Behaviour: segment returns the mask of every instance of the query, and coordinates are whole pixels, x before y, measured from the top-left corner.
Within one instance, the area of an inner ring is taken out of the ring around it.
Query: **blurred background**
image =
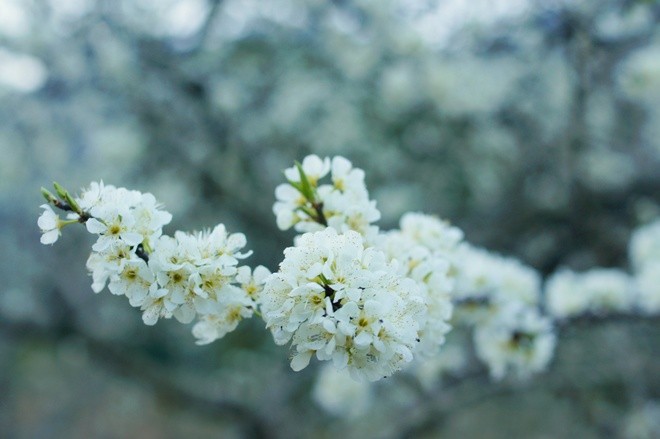
[[[654,0],[117,0],[0,0],[0,204],[0,253],[0,436],[9,438],[240,437],[400,437],[533,438],[660,437],[660,324],[657,319],[628,319],[578,325],[562,330],[551,370],[527,383],[493,383],[482,373],[421,388],[402,373],[374,387],[378,401],[360,417],[330,415],[312,401],[316,366],[295,374],[289,369],[287,348],[275,346],[259,319],[245,322],[235,332],[209,346],[196,347],[189,328],[169,320],[147,328],[122,297],[92,293],[84,265],[93,239],[82,229],[69,228],[54,248],[39,245],[39,188],[56,180],[73,191],[96,180],[153,193],[175,217],[166,232],[203,229],[223,221],[230,231],[243,231],[254,254],[248,262],[275,269],[294,234],[277,230],[271,210],[275,186],[283,181],[282,170],[308,154],[343,155],[365,170],[370,191],[383,214],[381,228],[396,227],[400,215],[411,210],[437,214],[462,228],[471,242],[520,259],[546,275],[558,268],[627,267],[627,242],[633,229],[660,216],[660,4]]]

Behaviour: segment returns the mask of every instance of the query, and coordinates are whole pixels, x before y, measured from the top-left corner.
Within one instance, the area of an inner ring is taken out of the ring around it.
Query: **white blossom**
[[[47,204],[44,204],[40,206],[44,210],[39,217],[37,222],[42,234],[40,240],[41,243],[45,245],[54,244],[58,239],[61,234],[60,227],[60,217],[52,210],[51,206]]]
[[[176,232],[174,237],[164,236],[157,240],[148,264],[154,272],[160,288],[156,290],[155,296],[143,306],[143,311],[149,314],[151,320],[160,317],[168,318],[173,316],[183,323],[191,322],[197,313],[204,315],[220,312],[217,303],[235,303],[234,290],[227,287],[236,279],[238,260],[247,257],[249,253],[244,254],[240,252],[246,242],[244,234],[227,234],[224,225],[220,224],[212,230],[195,234]],[[239,312],[240,316],[251,315],[252,310]],[[253,306],[253,301],[247,297],[245,306]],[[231,317],[233,323],[234,315],[222,314],[227,318]],[[233,298],[224,297],[225,293]]]
[[[328,157],[322,159],[316,155],[308,155],[303,160],[301,164],[302,169],[312,185],[316,185],[319,180],[327,175],[330,170],[330,161]],[[300,181],[300,175],[298,170],[295,166],[285,170],[285,176],[289,181],[298,182]]]
[[[123,209],[119,206],[108,205],[96,206],[93,210],[95,217],[89,219],[86,223],[87,230],[91,233],[99,235],[97,241],[92,247],[93,251],[102,252],[113,246],[124,244],[131,246],[136,246],[143,242],[143,237],[135,229],[135,219],[128,209]]]
[[[549,312],[557,318],[565,318],[575,316],[584,313],[604,314],[610,312],[625,312],[630,310],[634,305],[635,300],[634,285],[630,276],[618,269],[595,269],[582,273],[577,273],[564,269],[552,275],[548,280],[546,286],[546,305]]]
[[[152,194],[120,188],[100,182],[94,182],[75,200],[85,214],[72,214],[72,219],[83,219],[89,232],[99,236],[86,263],[93,279],[92,289],[99,293],[108,285],[111,294],[127,296],[130,306],[141,308],[144,324],[153,325],[161,318],[175,318],[184,324],[199,319],[192,332],[200,344],[208,343],[232,331],[243,318],[251,317],[258,305],[257,301],[265,279],[270,274],[265,267],[257,267],[253,274],[249,267],[239,267],[238,262],[251,254],[241,252],[246,244],[246,237],[240,233],[229,234],[221,223],[212,230],[196,233],[175,232],[174,236],[163,235],[162,228],[172,220],[171,214],[163,210]],[[310,173],[316,169],[311,163]]]
[[[428,307],[426,323],[420,332],[420,343],[417,350],[423,355],[432,356],[437,354],[440,346],[445,342],[445,334],[452,328],[448,323],[452,315],[453,307],[451,300],[454,283],[449,274],[451,266],[449,260],[442,251],[433,252],[427,247],[419,244],[409,236],[402,231],[396,230],[380,234],[376,240],[378,248],[384,251],[390,261],[396,261],[397,273],[402,276],[409,277],[415,281]],[[444,243],[437,247],[449,248],[448,244]]]
[[[519,378],[528,378],[531,374],[543,371],[547,366],[552,357],[556,341],[556,337],[553,331],[550,319],[542,316],[533,308],[526,307],[519,303],[512,304],[492,319],[477,326],[474,336],[475,348],[478,357],[488,365],[491,376],[495,379],[502,379],[506,374],[510,373]]]
[[[457,320],[471,324],[487,319],[498,312],[499,308],[508,306],[511,302],[519,302],[528,306],[534,306],[538,304],[540,298],[541,284],[540,275],[533,269],[524,265],[515,259],[503,257],[494,253],[463,243],[454,254],[454,262],[456,273],[456,284],[454,298],[457,307],[456,314]]]
[[[589,311],[589,297],[581,288],[578,274],[567,269],[563,269],[555,273],[546,281],[545,290],[545,296],[546,308],[550,314],[557,318],[565,318],[578,315]]]
[[[78,198],[78,203],[84,211],[88,212],[91,217],[86,223],[87,231],[100,236],[92,248],[96,251],[103,251],[109,247],[117,244],[121,241],[131,247],[143,243],[150,246],[162,233],[162,227],[171,221],[171,214],[161,209],[155,198],[152,194],[129,190],[99,183],[94,183]]]
[[[251,317],[253,315],[255,304],[253,300],[247,295],[246,291],[233,285],[226,285],[219,291],[215,300],[205,300],[203,305],[198,305],[197,308],[201,315],[199,322],[194,325],[193,330],[193,335],[198,339],[197,344],[208,344],[215,340],[223,337],[236,328],[242,319]]]
[[[94,292],[99,293],[104,289],[110,277],[118,274],[123,270],[126,263],[138,257],[135,254],[135,250],[124,244],[115,246],[102,253],[92,252],[87,261],[87,268],[92,276],[93,280],[92,288]]]
[[[340,156],[322,159],[314,155],[305,157],[301,166],[311,190],[311,197],[295,184],[303,184],[299,169],[295,166],[284,171],[289,183],[279,185],[275,190],[276,200],[273,209],[279,228],[283,230],[293,227],[299,232],[311,232],[320,231],[329,226],[340,232],[351,230],[356,231],[368,239],[374,236],[378,229],[372,224],[380,219],[380,213],[376,207],[375,201],[369,199],[369,195],[364,182],[364,172],[360,169],[354,168],[348,160]],[[321,180],[330,172],[330,182],[322,184]]]
[[[464,236],[463,232],[458,228],[453,226],[448,222],[433,216],[420,213],[407,213],[400,219],[400,227],[401,233],[410,238],[416,243],[426,247],[432,251],[447,254],[453,253]]]
[[[238,267],[236,277],[236,281],[251,299],[254,303],[259,304],[266,279],[271,273],[266,267],[259,265],[252,270],[249,266],[244,266]]]
[[[287,248],[279,271],[268,278],[262,294],[262,313],[267,326],[272,331],[276,344],[285,344],[291,340],[294,351],[291,366],[296,371],[307,366],[311,357],[316,356],[320,361],[331,360],[339,370],[347,367],[353,378],[374,380],[391,375],[412,359],[419,333],[425,322],[427,308],[415,281],[396,274],[396,267],[388,263],[384,254],[373,248],[365,248],[361,234],[351,231],[339,234],[336,230],[329,228],[323,231],[302,235],[294,247]]]

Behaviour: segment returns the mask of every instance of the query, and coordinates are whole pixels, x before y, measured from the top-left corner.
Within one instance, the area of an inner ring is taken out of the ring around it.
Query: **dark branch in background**
[[[255,410],[237,401],[228,399],[212,399],[194,393],[178,384],[172,378],[166,367],[144,355],[139,349],[122,344],[100,340],[80,330],[75,322],[75,311],[58,291],[54,291],[52,301],[56,300],[61,314],[51,325],[42,325],[28,321],[14,321],[4,318],[0,318],[0,331],[3,335],[14,339],[31,340],[52,344],[56,344],[67,338],[73,337],[83,342],[87,352],[95,363],[110,373],[130,379],[136,383],[147,384],[157,397],[164,403],[176,409],[190,411],[212,419],[228,418],[240,425],[245,437],[263,438],[267,439],[273,437],[272,430],[265,419],[258,415]]]

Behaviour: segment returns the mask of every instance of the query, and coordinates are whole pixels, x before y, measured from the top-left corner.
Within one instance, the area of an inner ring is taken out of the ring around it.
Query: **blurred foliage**
[[[550,373],[522,386],[509,383],[484,386],[482,375],[420,395],[400,377],[378,387],[380,404],[362,420],[346,422],[326,416],[308,399],[314,371],[295,374],[288,370],[285,349],[276,347],[256,319],[210,347],[196,347],[186,327],[168,321],[149,328],[115,296],[92,294],[83,268],[89,243],[82,231],[68,233],[55,249],[40,247],[36,225],[39,187],[54,179],[75,188],[97,179],[154,193],[176,217],[169,231],[207,228],[224,221],[230,231],[243,231],[255,253],[250,262],[275,268],[293,235],[278,231],[271,211],[274,187],[282,181],[281,170],[307,154],[344,155],[366,171],[369,186],[383,214],[383,228],[395,227],[403,211],[418,210],[443,216],[465,230],[469,241],[519,258],[547,274],[559,267],[627,266],[626,245],[631,229],[658,216],[660,197],[660,5],[654,0],[506,0],[333,0],[163,0],[0,0],[0,200],[3,225],[0,306],[0,431],[4,437],[168,437],[217,435],[224,437],[336,437],[462,436],[467,437],[643,437],[646,402],[660,399],[657,323],[631,322],[581,326],[562,333],[558,356]]]

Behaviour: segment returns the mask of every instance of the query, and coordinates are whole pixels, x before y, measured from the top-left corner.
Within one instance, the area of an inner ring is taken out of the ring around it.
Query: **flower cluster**
[[[564,319],[586,314],[600,316],[616,313],[624,313],[639,312],[643,314],[654,314],[660,312],[660,220],[634,230],[629,243],[629,253],[632,275],[620,269],[597,268],[578,274],[568,269],[562,269],[551,276],[546,283],[546,307],[553,316],[559,319]]]
[[[456,320],[462,323],[475,324],[488,319],[510,304],[519,302],[527,306],[537,306],[540,297],[541,283],[540,275],[534,270],[522,264],[518,260],[504,257],[464,243],[455,251],[456,285],[454,297],[457,307]]]
[[[477,325],[476,338],[496,327],[504,328],[497,333],[500,339],[508,337],[507,349],[498,351],[498,355],[478,349],[478,356],[488,364],[494,377],[500,378],[509,369],[522,376],[542,369],[550,361],[554,338],[550,321],[538,312],[541,282],[538,273],[515,260],[499,256],[463,243],[463,231],[432,216],[409,212],[401,218],[399,229],[381,233],[367,221],[354,222],[351,214],[336,214],[351,208],[364,212],[367,206],[376,207],[369,201],[362,172],[340,156],[331,160],[308,155],[302,163],[285,171],[289,183],[278,187],[274,209],[280,228],[294,227],[299,231],[315,231],[298,239],[295,246],[287,249],[279,271],[266,282],[262,311],[277,343],[284,344],[291,341],[294,348],[292,368],[304,368],[314,354],[320,361],[332,359],[339,368],[347,366],[353,376],[376,379],[402,367],[401,358],[408,362],[413,353],[419,358],[432,359],[441,353],[454,307],[459,311],[454,319],[458,324]],[[388,284],[399,286],[404,281],[422,308],[408,307],[423,316],[422,320],[406,316],[408,326],[405,341],[388,335],[394,353],[397,342],[406,355],[393,362],[372,344],[380,327],[368,328],[371,339],[352,326],[348,332],[340,323],[349,309],[352,318],[365,315],[366,310],[379,310],[362,323],[389,321],[386,315],[391,305],[375,307],[375,303],[397,297],[407,299],[394,289],[376,294],[372,289],[359,289],[361,293],[348,296],[344,289],[372,283],[373,273],[380,273],[374,278],[399,280]],[[351,193],[360,194],[358,203],[354,196],[339,203],[330,200]],[[333,185],[318,185],[319,180],[330,172]],[[363,361],[366,351],[379,354],[371,357],[371,364]],[[520,334],[525,334],[525,343],[517,343]],[[355,178],[338,178],[339,175],[355,175]],[[368,254],[369,263],[359,261]],[[413,350],[409,341],[418,340]],[[347,265],[363,268],[347,270]]]
[[[440,347],[445,342],[445,335],[452,327],[447,323],[451,318],[453,309],[452,300],[454,281],[450,276],[451,258],[463,236],[462,231],[435,217],[418,213],[407,213],[401,218],[400,229],[379,234],[376,240],[376,246],[384,252],[390,261],[397,261],[398,273],[415,281],[428,307],[427,323],[420,333],[420,352],[428,357],[436,355]]]
[[[244,234],[228,234],[222,223],[210,231],[193,234],[177,231],[173,236],[163,235],[162,228],[171,221],[172,215],[161,208],[153,195],[93,182],[78,198],[71,197],[68,192],[58,191],[66,199],[60,202],[52,195],[53,204],[69,211],[69,221],[85,223],[88,232],[97,236],[86,265],[93,278],[92,289],[98,293],[107,286],[112,294],[126,296],[131,306],[141,308],[144,324],[153,325],[161,318],[175,318],[183,323],[191,323],[197,316],[199,320],[192,332],[200,344],[208,343],[235,329],[240,320],[253,314],[265,277],[270,273],[263,267],[257,267],[252,274],[250,267],[237,265],[250,253],[240,253],[247,243]],[[41,242],[53,243],[54,230],[58,231],[63,220],[53,219],[54,212],[48,205],[38,222],[45,236]]]
[[[294,227],[297,232],[310,232],[322,230],[326,227],[330,227],[341,233],[348,230],[356,231],[364,236],[372,236],[379,230],[371,224],[380,219],[380,213],[376,207],[375,201],[370,200],[364,181],[364,171],[353,167],[349,161],[340,156],[322,159],[315,155],[306,156],[302,163],[284,171],[288,182],[277,187],[275,192],[277,200],[273,207],[278,226],[282,231]],[[320,184],[321,179],[330,174],[330,184]]]
[[[582,273],[577,273],[567,269],[562,269],[551,276],[546,283],[546,308],[555,318],[566,318],[588,313],[601,315],[613,312],[627,312],[633,308],[635,299],[634,285],[631,277],[620,269],[606,269],[598,268]]]
[[[68,224],[81,223],[97,238],[86,264],[93,278],[92,289],[98,293],[107,287],[113,295],[126,296],[131,306],[141,309],[144,323],[152,326],[161,318],[173,318],[183,323],[195,322],[192,331],[199,344],[207,344],[233,331],[242,320],[260,314],[278,346],[292,343],[291,367],[297,371],[307,367],[312,357],[328,362],[360,381],[375,381],[402,369],[416,358],[430,362],[425,369],[418,361],[415,372],[429,382],[429,371],[460,369],[466,356],[442,354],[451,325],[470,329],[462,333],[473,338],[477,357],[486,363],[493,378],[500,379],[509,373],[522,378],[545,369],[552,356],[556,338],[551,318],[563,319],[585,313],[601,314],[639,309],[647,313],[660,311],[660,222],[643,227],[634,233],[629,248],[635,276],[613,269],[595,269],[581,274],[562,269],[547,280],[544,305],[550,317],[541,314],[541,278],[536,271],[514,259],[503,257],[463,242],[463,231],[433,216],[416,213],[403,214],[398,229],[382,233],[374,223],[381,217],[364,184],[364,172],[342,157],[322,158],[312,155],[285,171],[287,183],[277,187],[274,208],[279,228],[302,232],[286,250],[277,272],[271,274],[267,267],[240,265],[252,252],[245,252],[246,238],[242,233],[229,234],[222,223],[211,230],[195,233],[175,232],[173,236],[163,234],[163,229],[172,219],[151,194],[94,182],[76,198],[56,184],[57,196],[42,188],[47,204],[38,220],[42,244],[54,244]],[[324,385],[319,384],[317,397],[333,411],[344,396],[327,391],[337,379],[324,371]],[[63,220],[52,207],[66,212]]]
[[[390,375],[412,360],[421,331],[426,321],[426,305],[415,281],[397,274],[396,264],[388,263],[384,253],[372,247],[365,247],[362,236],[353,230],[341,233],[330,227],[322,231],[302,235],[294,246],[286,249],[278,272],[268,278],[262,293],[262,308],[263,317],[277,344],[285,344],[290,341],[295,351],[291,364],[294,371],[305,368],[314,354],[319,360],[331,360],[338,369],[347,368],[354,378],[373,381]]]
[[[455,319],[456,323],[474,327],[474,342],[477,356],[488,365],[491,375],[496,379],[502,379],[508,371],[521,378],[543,370],[551,360],[555,337],[550,319],[540,314],[539,305],[541,294],[541,279],[539,273],[514,259],[504,257],[464,243],[455,253],[456,279],[456,290],[454,296],[456,308]]]

